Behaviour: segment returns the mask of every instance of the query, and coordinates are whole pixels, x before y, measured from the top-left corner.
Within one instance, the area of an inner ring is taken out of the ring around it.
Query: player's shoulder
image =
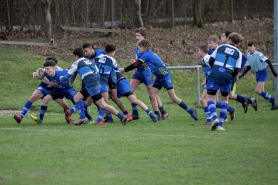
[[[208,62],[211,56],[208,54],[207,54],[203,57],[202,61],[203,60],[206,62]]]

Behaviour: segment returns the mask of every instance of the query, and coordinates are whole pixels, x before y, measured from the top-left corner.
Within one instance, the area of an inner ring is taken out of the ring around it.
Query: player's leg
[[[103,98],[106,103],[108,104],[109,95],[108,93],[107,84],[101,84],[101,87],[100,91]],[[98,106],[99,107],[97,121],[96,119],[96,124],[99,125],[106,124],[102,121],[104,117],[104,116],[106,113],[107,112],[103,109],[102,109]],[[109,122],[113,122],[113,121],[112,117],[109,121]]]
[[[206,116],[206,122],[205,120],[203,124],[211,124],[212,120],[212,118],[210,112],[208,108],[207,101],[207,91],[205,88],[200,98],[200,102],[203,108],[204,112]]]
[[[136,75],[135,73],[130,81],[130,85],[131,89],[135,96],[136,96],[136,93],[135,92],[139,85],[140,85],[141,81],[142,80],[137,79]],[[132,103],[131,106],[132,104],[132,116],[133,120],[139,119],[139,114],[138,109],[136,104]]]
[[[14,115],[14,119],[18,122],[16,123],[21,123],[22,120],[27,113],[30,109],[33,103],[38,100],[45,96],[45,95],[49,93],[49,91],[45,89],[41,88],[43,87],[37,87],[39,88],[34,91],[29,99],[24,105],[20,114],[21,115]]]
[[[224,131],[225,129],[223,127],[223,123],[226,117],[228,105],[229,93],[230,92],[221,91],[222,99],[222,100],[219,116],[219,123],[217,127],[217,130]]]

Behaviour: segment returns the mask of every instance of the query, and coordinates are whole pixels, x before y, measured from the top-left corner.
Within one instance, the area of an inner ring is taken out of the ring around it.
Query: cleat
[[[211,125],[212,123],[213,122],[209,122],[206,120],[204,121],[203,121],[202,125]]]
[[[225,129],[221,126],[217,126],[217,130],[221,131],[225,131]]]
[[[161,119],[164,120],[167,118],[168,118],[169,114],[167,113],[163,114],[161,114]]]
[[[215,131],[215,130],[217,127],[219,123],[219,120],[217,119],[213,121],[210,129],[211,131]]]
[[[16,123],[21,123],[22,119],[22,116],[20,115],[14,115],[14,119],[18,122]]]
[[[233,111],[231,112],[229,112],[230,118],[231,116],[231,120],[232,122],[235,116],[235,112],[236,108],[234,107],[232,107]]]
[[[127,116],[124,115],[123,119],[121,121],[122,125],[125,126],[127,121],[128,121],[128,120]]]
[[[112,117],[108,117],[107,119],[104,119],[104,122],[108,123],[109,121],[110,123],[114,122]]]
[[[70,119],[70,123],[75,123],[76,121],[77,120],[73,120],[71,117]]]
[[[278,109],[278,105],[274,102],[273,104],[272,102],[272,106],[270,110],[274,110]]]
[[[42,122],[42,119],[41,121],[38,115],[38,117],[33,115],[31,115],[31,118],[36,122],[39,124],[43,123]]]
[[[87,121],[87,119],[85,118],[83,119],[79,119],[76,121],[75,121],[74,125],[81,125],[86,123]]]
[[[195,108],[191,108],[190,113],[191,117],[196,121],[198,120],[197,114],[197,110]]]
[[[132,114],[132,115],[133,120],[137,120],[140,119],[139,116],[140,115]]]
[[[68,124],[70,124],[72,119],[71,118],[71,113],[69,109],[68,108],[65,112],[65,118]],[[74,123],[75,123],[75,122],[74,121]]]
[[[128,122],[133,120],[133,117],[128,113],[124,115],[128,118]]]
[[[106,122],[100,121],[102,122],[97,122],[94,124],[99,125],[106,125]]]
[[[244,113],[247,113],[248,109],[249,103],[245,102],[246,103],[242,103],[242,105],[244,109]]]
[[[253,110],[257,111],[257,102],[256,98],[251,98],[252,103],[251,106],[255,109]]]
[[[90,120],[89,120],[88,124],[94,124],[96,122],[92,119]]]
[[[224,122],[228,122],[229,121],[227,117],[225,117]]]
[[[154,122],[158,121],[158,117],[153,113],[152,114],[151,112],[150,117],[152,120]]]

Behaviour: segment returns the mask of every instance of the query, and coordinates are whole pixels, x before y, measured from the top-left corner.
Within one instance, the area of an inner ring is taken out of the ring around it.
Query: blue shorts
[[[232,84],[226,85],[228,84],[222,84],[215,82],[209,80],[207,84],[206,83],[207,89],[208,90],[214,90],[218,91],[216,90],[220,89],[220,92],[225,92],[229,93],[231,90]]]
[[[268,71],[266,67],[265,69],[260,71],[256,72],[256,81],[259,82],[267,82],[268,78]]]
[[[47,95],[51,92],[52,89],[48,88],[43,88],[45,87],[38,86],[36,90],[42,91],[41,92],[43,95],[43,97]]]
[[[101,93],[108,92],[107,84],[100,84],[101,87],[100,90]]]
[[[81,80],[83,81],[85,85],[85,87],[90,96],[94,96],[101,93],[100,88],[101,90],[101,84],[100,86],[99,77],[98,79],[97,75],[89,75],[83,78],[85,79]]]
[[[173,89],[173,85],[171,75],[170,73],[169,75],[161,77],[157,77],[155,81],[154,82],[153,87],[160,89],[163,87],[168,90],[171,89]]]
[[[142,84],[143,82],[146,86],[154,84],[153,83],[153,75],[151,71],[149,70],[140,71],[136,70],[137,71],[133,74],[132,79],[140,80]]]
[[[75,96],[76,92],[74,88],[66,89],[68,90],[59,89],[55,88],[54,90],[49,93],[49,95],[51,95],[54,100],[59,98],[62,99],[65,97],[65,98],[69,100],[73,100],[74,96]]]
[[[117,97],[120,98],[128,93],[131,94],[132,94],[132,89],[131,91],[130,83],[125,79],[120,79],[122,80],[118,81],[117,85],[118,89],[117,90]]]

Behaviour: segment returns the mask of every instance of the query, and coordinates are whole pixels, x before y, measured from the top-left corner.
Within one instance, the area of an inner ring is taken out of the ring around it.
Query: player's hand
[[[36,75],[36,72],[33,72],[33,78],[40,80]]]
[[[204,83],[203,81],[201,85],[203,88],[206,84],[205,80]]]
[[[120,74],[121,73],[124,73],[125,72],[123,68],[119,69]]]
[[[132,64],[136,62],[135,59],[130,59],[130,63]]]
[[[56,87],[58,86],[58,83],[56,82],[51,82],[51,86]]]

